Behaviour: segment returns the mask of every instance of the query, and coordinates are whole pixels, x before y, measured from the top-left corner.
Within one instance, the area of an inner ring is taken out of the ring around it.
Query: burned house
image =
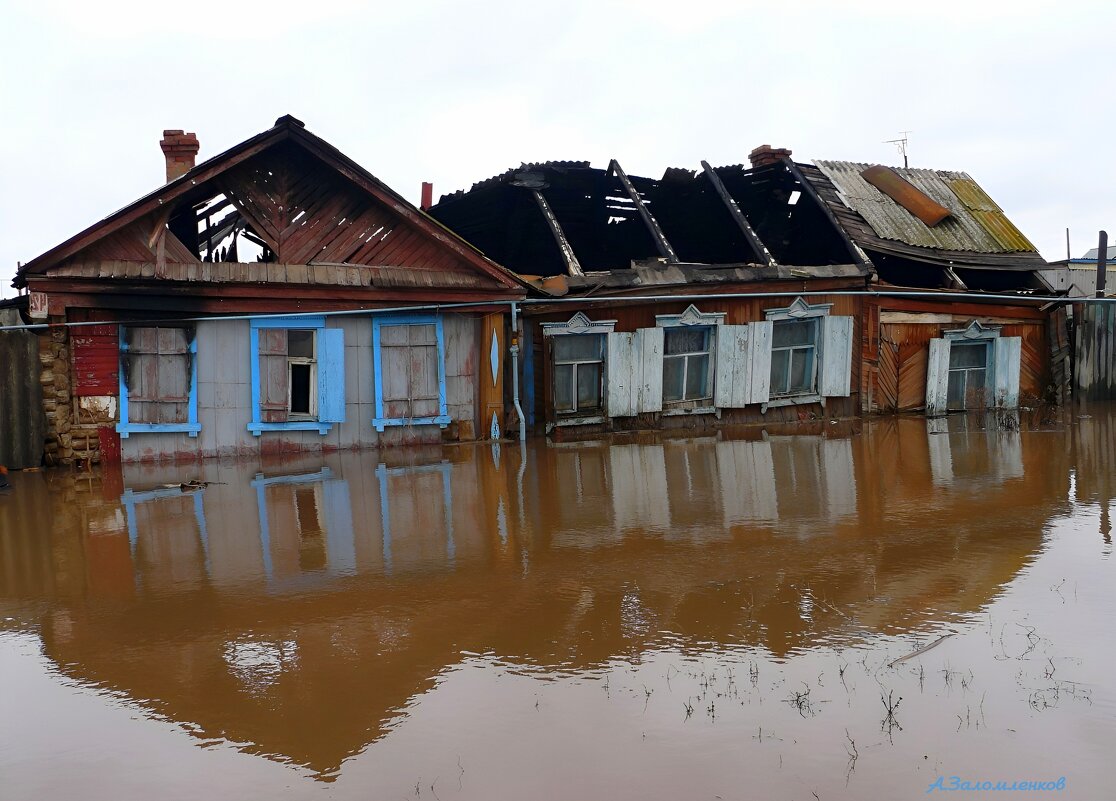
[[[826,162],[797,164],[789,151],[762,146],[751,153],[751,165],[667,170],[659,180],[627,175],[615,159],[603,170],[578,161],[528,164],[441,199],[430,213],[498,262],[524,276],[552,299],[529,307],[525,323],[524,393],[527,419],[551,432],[712,425],[722,422],[774,422],[854,416],[863,412],[1016,406],[1020,396],[1041,396],[1048,377],[1044,312],[1030,296],[1048,293],[1036,271],[1046,263],[968,175]]]
[[[176,458],[342,448],[487,435],[503,423],[503,360],[507,301],[525,297],[524,282],[476,251],[289,115],[269,129],[196,166],[196,135],[168,129],[161,143],[167,164],[166,184],[20,267],[14,284],[29,291],[32,316],[52,325],[42,339],[44,401],[49,422],[48,461]],[[439,305],[473,304],[449,313]]]

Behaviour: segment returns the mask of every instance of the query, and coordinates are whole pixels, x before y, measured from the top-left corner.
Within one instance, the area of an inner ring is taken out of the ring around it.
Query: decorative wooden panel
[[[923,343],[899,345],[898,353],[897,409],[901,411],[921,409],[925,406],[928,346]]]
[[[895,411],[898,406],[898,366],[899,362],[898,355],[899,345],[881,338],[879,342],[875,389],[875,401],[880,411]]]

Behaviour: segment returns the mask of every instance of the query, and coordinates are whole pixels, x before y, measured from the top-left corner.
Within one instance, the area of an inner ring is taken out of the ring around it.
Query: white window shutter
[[[620,332],[607,334],[607,385],[606,412],[609,417],[619,417],[632,416],[637,413],[637,385],[633,363],[635,334],[628,332]]]
[[[993,340],[993,362],[994,404],[995,408],[1012,409],[1019,407],[1019,387],[1021,360],[1021,337],[998,337]]]
[[[745,405],[749,357],[748,347],[749,339],[749,327],[745,325],[722,325],[716,327],[714,395],[714,405],[719,408],[737,408]]]
[[[950,353],[950,342],[943,338],[930,339],[928,361],[926,391],[926,415],[935,416],[945,414],[947,410]]]
[[[750,330],[747,371],[747,391],[742,405],[747,404],[767,403],[770,398],[770,383],[773,325],[770,320],[748,324]]]
[[[638,391],[635,405],[637,412],[661,412],[663,408],[663,375],[664,329],[659,327],[636,330],[633,342],[633,365],[638,381]]]
[[[319,422],[341,423],[345,421],[345,360],[344,329],[321,329],[317,331],[318,339],[317,347],[318,413]]]
[[[828,316],[822,318],[821,361],[819,372],[819,393],[824,397],[849,396],[851,389],[851,372],[853,325],[853,318],[849,316]]]

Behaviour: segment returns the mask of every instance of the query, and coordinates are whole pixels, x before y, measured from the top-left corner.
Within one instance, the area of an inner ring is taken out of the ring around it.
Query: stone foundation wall
[[[81,461],[100,462],[99,427],[104,424],[91,419],[78,408],[82,399],[73,397],[72,363],[68,328],[60,325],[40,335],[40,382],[42,387],[45,424],[45,462],[49,465],[68,465]],[[51,318],[51,323],[62,323],[64,318]]]

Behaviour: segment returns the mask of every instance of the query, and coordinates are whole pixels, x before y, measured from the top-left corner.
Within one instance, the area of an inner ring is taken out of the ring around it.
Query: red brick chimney
[[[421,187],[421,195],[420,208],[425,211],[430,209],[433,204],[433,184],[430,182],[422,182]]]
[[[791,157],[792,151],[784,148],[772,148],[769,144],[764,144],[752,150],[749,156],[752,167],[756,168],[778,163],[783,160]]]
[[[166,181],[170,182],[180,177],[195,166],[195,159],[200,147],[198,140],[195,133],[186,133],[182,130],[164,130],[160,144],[166,159]]]

